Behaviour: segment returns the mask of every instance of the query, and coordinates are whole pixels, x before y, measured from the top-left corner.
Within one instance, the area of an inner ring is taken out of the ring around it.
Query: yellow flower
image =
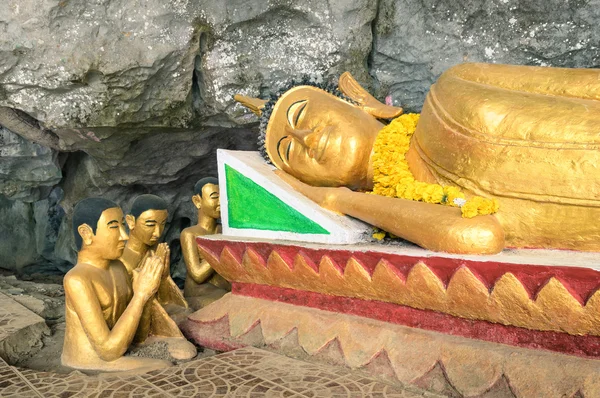
[[[466,218],[472,218],[478,215],[478,213],[477,204],[473,201],[467,201],[461,208],[461,212],[463,217]]]
[[[385,238],[386,232],[382,231],[380,232],[376,232],[372,234],[373,238],[374,238],[381,241],[382,240]]]
[[[493,214],[498,211],[499,204],[497,200],[475,196],[465,201],[465,194],[459,188],[451,186],[444,186],[416,181],[409,168],[405,156],[409,149],[410,140],[416,129],[420,114],[405,114],[395,119],[378,133],[374,147],[373,161],[374,173],[374,187],[372,193],[383,196],[435,203],[456,207],[462,204],[461,211],[463,217],[470,218],[479,215]],[[382,239],[386,232],[377,232],[374,236],[383,234]]]

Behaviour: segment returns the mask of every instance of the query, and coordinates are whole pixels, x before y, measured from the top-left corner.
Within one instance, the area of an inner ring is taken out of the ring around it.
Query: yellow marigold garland
[[[420,114],[406,114],[398,117],[380,131],[376,139],[373,158],[374,176],[374,187],[372,193],[384,196],[400,198],[431,203],[437,203],[460,208],[463,217],[470,218],[480,215],[494,214],[498,209],[498,201],[477,196],[466,199],[465,195],[457,187],[432,184],[416,181],[408,166],[405,156],[409,148],[411,138],[415,130]]]

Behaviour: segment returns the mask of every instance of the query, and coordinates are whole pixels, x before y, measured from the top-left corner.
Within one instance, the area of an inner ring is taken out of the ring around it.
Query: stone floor
[[[47,372],[11,366],[6,362],[15,363],[19,357],[37,355],[43,336],[49,332],[44,319],[10,296],[0,293],[0,398],[96,397],[101,398],[174,397],[434,397],[439,396],[414,387],[392,385],[338,368],[304,362],[255,348],[245,348],[218,355],[198,359],[162,370],[143,374],[111,374],[89,375],[76,371],[66,374]]]
[[[440,396],[410,386],[404,387],[394,386],[341,369],[299,361],[255,348],[244,348],[226,353],[193,361],[177,366],[140,375],[129,375],[109,374],[90,376],[75,371],[67,375],[35,371],[13,367],[0,360],[0,397],[6,398],[15,397],[62,397],[130,398],[145,397],[323,397],[436,397]]]

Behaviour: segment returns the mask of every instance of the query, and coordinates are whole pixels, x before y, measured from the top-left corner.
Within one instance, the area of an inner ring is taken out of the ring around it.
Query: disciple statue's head
[[[199,180],[194,187],[194,194],[192,197],[192,201],[194,205],[198,210],[202,210],[202,214],[213,219],[219,219],[221,215],[220,210],[220,198],[218,180],[213,177],[206,177]]]
[[[261,116],[261,135],[259,142],[263,155],[277,167],[305,182],[313,185],[330,186],[347,186],[353,188],[361,188],[369,186],[372,175],[370,160],[375,139],[384,124],[378,120],[398,116],[402,109],[380,103],[367,92],[347,72],[340,77],[339,88],[325,88],[305,82],[299,85],[283,90],[280,96],[268,102],[253,98],[236,96],[237,100]]]
[[[155,195],[147,194],[138,196],[134,201],[130,213],[125,217],[130,231],[130,239],[134,239],[142,243],[147,246],[153,246],[157,244],[163,233],[168,217],[167,202],[163,199]]]
[[[124,219],[122,210],[117,204],[109,200],[100,198],[89,198],[81,201],[74,207],[73,222],[73,227],[76,246],[78,251],[86,250],[93,253],[100,258],[108,260],[118,259],[123,253],[125,242],[128,238],[124,226]]]

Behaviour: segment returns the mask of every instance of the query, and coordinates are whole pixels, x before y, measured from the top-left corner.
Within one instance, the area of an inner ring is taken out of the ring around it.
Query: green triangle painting
[[[316,223],[288,205],[256,183],[225,163],[225,169],[227,189],[229,228],[250,229],[290,232],[302,234],[325,234],[329,236],[329,232]]]

